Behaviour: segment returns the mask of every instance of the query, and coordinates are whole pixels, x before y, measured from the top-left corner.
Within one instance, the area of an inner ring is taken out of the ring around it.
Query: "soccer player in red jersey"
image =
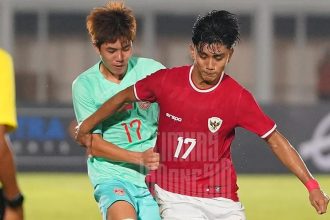
[[[236,16],[226,11],[211,11],[207,15],[198,18],[194,24],[191,49],[191,54],[194,61],[193,65],[161,70],[138,82],[107,101],[99,110],[83,122],[78,130],[77,138],[79,142],[89,146],[92,139],[88,133],[93,127],[113,113],[124,103],[140,100],[159,103],[160,109],[158,135],[155,150],[160,153],[160,166],[151,168],[155,170],[147,177],[147,181],[154,184],[156,198],[160,206],[161,215],[163,219],[208,219],[241,220],[245,219],[244,209],[237,195],[237,177],[231,158],[230,147],[235,135],[235,128],[242,127],[256,134],[265,140],[274,153],[287,168],[298,177],[308,190],[311,203],[319,214],[325,214],[329,200],[328,196],[321,190],[319,184],[310,173],[299,155],[284,136],[277,130],[275,122],[265,114],[248,91],[223,71],[233,55],[235,45],[239,39],[239,28]]]

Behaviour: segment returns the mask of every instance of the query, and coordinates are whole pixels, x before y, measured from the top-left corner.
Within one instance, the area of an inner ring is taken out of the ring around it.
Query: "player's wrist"
[[[129,157],[131,161],[130,162],[134,164],[141,165],[143,165],[143,157],[141,152],[139,152],[129,151]]]
[[[9,199],[4,196],[4,201],[6,206],[13,208],[17,208],[21,206],[22,206],[22,205],[24,201],[24,196],[20,193],[19,193],[14,197]]]
[[[315,179],[311,179],[309,180],[304,184],[307,190],[310,192],[315,189],[320,189],[320,186],[317,180]]]
[[[89,133],[88,126],[87,128],[86,121],[84,121],[80,123],[78,130],[80,134],[85,134]]]

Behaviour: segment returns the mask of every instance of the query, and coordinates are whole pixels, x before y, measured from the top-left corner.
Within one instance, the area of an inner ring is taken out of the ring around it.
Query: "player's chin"
[[[122,65],[118,66],[111,66],[111,69],[110,69],[113,75],[120,76],[124,75],[126,73],[127,67],[125,65]]]
[[[219,78],[217,74],[205,73],[205,72],[201,74],[202,77],[204,82],[206,82],[211,83],[215,81]]]
[[[125,71],[121,70],[119,71],[113,71],[113,75],[114,75],[120,78],[124,76],[125,75]]]
[[[204,79],[204,83],[205,82],[210,85],[214,85],[217,84],[218,80],[217,81],[217,77],[205,77]]]

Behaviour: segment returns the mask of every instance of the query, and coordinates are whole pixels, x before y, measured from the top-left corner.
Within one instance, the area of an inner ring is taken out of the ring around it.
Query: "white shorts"
[[[155,185],[155,196],[158,203],[160,207],[160,211],[162,219],[167,220],[187,220],[185,219],[194,220],[246,220],[244,208],[240,202],[235,202],[232,200],[224,198],[204,198],[188,196],[169,192],[161,188],[157,185]]]

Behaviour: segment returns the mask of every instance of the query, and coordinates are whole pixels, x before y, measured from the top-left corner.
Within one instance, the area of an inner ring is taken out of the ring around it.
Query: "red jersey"
[[[236,173],[232,161],[230,147],[235,135],[235,127],[242,127],[254,133],[263,138],[267,137],[276,127],[275,123],[262,111],[251,94],[228,75],[223,74],[217,85],[207,90],[198,89],[194,84],[191,77],[193,67],[185,66],[171,69],[164,69],[157,72],[136,83],[134,89],[136,98],[143,101],[158,102],[160,109],[158,133],[156,151],[160,153],[161,160],[160,167],[147,176],[147,181],[156,183],[162,188],[168,191],[190,196],[205,197],[223,197],[238,201],[237,190],[238,190]]]

